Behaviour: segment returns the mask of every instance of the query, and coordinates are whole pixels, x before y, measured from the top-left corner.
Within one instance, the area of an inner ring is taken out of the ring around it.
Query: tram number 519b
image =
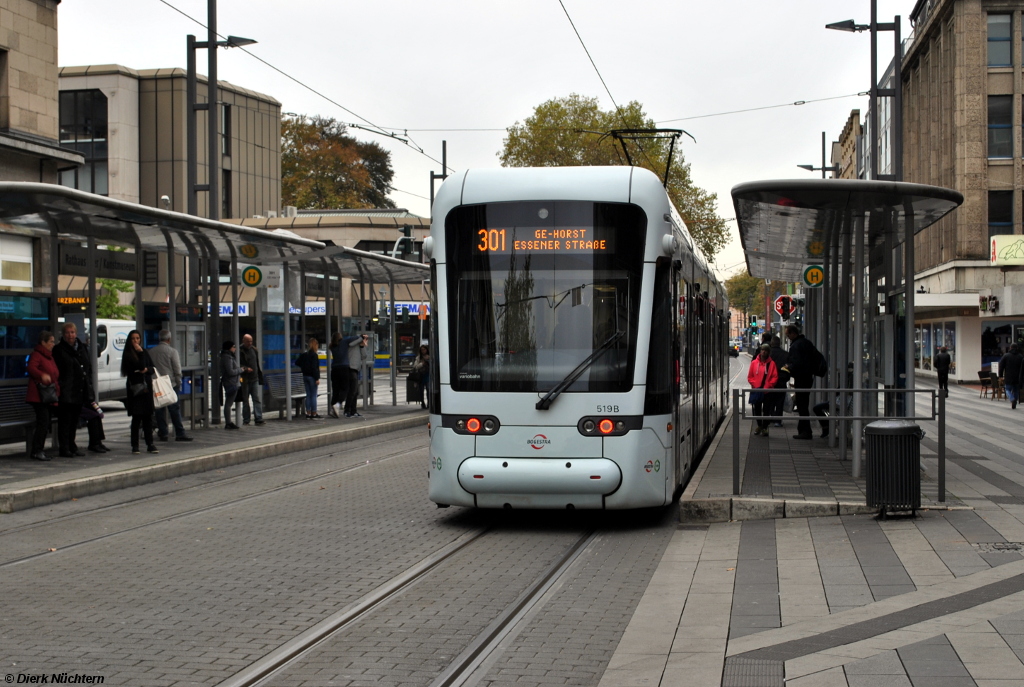
[[[481,229],[477,232],[480,237],[480,242],[477,247],[480,252],[489,252],[504,251],[506,248],[506,229],[499,230],[493,229],[489,230],[485,229]]]

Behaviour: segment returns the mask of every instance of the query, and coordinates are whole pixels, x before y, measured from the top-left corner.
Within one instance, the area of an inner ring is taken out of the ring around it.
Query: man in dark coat
[[[951,365],[951,357],[946,346],[942,346],[934,357],[933,364],[938,376],[939,391],[944,393],[948,397],[948,376]]]
[[[1012,344],[1008,352],[1000,360],[998,366],[998,376],[1002,378],[1007,397],[1011,402],[1011,409],[1015,409],[1019,398],[1021,385],[1024,384],[1024,358],[1017,344]]]
[[[770,355],[775,364],[779,372],[775,387],[782,390],[769,395],[772,401],[770,414],[779,418],[783,415],[785,396],[785,390],[788,384],[790,376],[782,370],[788,363],[789,356],[788,352],[781,347],[781,341],[780,337],[776,335],[771,337],[770,346],[771,346]],[[774,423],[776,427],[782,427],[781,419]]]
[[[801,332],[799,326],[791,324],[786,327],[786,335],[790,342],[788,362],[782,370],[790,375],[797,390],[794,396],[794,405],[801,418],[798,424],[798,433],[792,437],[799,440],[811,440],[813,436],[809,419],[810,413],[809,404],[811,392],[802,390],[813,388],[814,373],[820,360],[820,354],[815,347]]]
[[[58,368],[60,392],[57,412],[59,456],[64,457],[85,456],[77,447],[75,437],[82,406],[93,401],[91,362],[87,347],[77,339],[77,329],[74,323],[68,322],[63,325],[61,341],[54,347],[52,354]]]

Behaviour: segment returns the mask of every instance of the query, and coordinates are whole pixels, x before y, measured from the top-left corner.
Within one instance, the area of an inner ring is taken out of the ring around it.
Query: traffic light
[[[789,296],[782,296],[781,307],[781,316],[782,320],[789,320],[791,311],[791,300]]]
[[[758,331],[758,324],[756,316],[751,316],[750,323],[750,330],[752,334],[756,335]]]
[[[408,323],[409,319],[409,309],[407,306],[403,306],[402,311],[402,323],[404,324]]]
[[[400,230],[405,239],[401,241],[401,253],[404,259],[410,254],[412,249],[412,225],[403,225]]]

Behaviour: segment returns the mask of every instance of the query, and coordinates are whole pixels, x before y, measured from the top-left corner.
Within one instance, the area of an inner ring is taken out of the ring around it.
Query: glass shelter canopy
[[[801,281],[807,265],[820,264],[829,257],[830,238],[837,232],[845,233],[854,220],[864,219],[865,246],[871,248],[891,233],[899,244],[905,235],[907,218],[911,220],[915,233],[937,221],[964,201],[961,193],[945,188],[902,182],[828,179],[824,180],[783,180],[747,182],[733,187],[732,192],[740,238],[750,273],[753,277],[795,282]]]

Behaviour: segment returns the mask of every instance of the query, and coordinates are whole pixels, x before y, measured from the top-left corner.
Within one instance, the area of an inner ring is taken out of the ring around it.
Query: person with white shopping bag
[[[159,343],[148,350],[155,369],[162,379],[166,379],[175,397],[174,401],[165,401],[163,406],[155,396],[154,401],[158,438],[162,441],[168,441],[169,437],[167,415],[169,415],[174,428],[176,441],[193,441],[192,437],[186,434],[182,419],[177,396],[181,389],[182,376],[179,352],[171,345],[172,335],[169,330],[162,330],[159,334]],[[156,392],[156,382],[154,378],[154,395]]]

